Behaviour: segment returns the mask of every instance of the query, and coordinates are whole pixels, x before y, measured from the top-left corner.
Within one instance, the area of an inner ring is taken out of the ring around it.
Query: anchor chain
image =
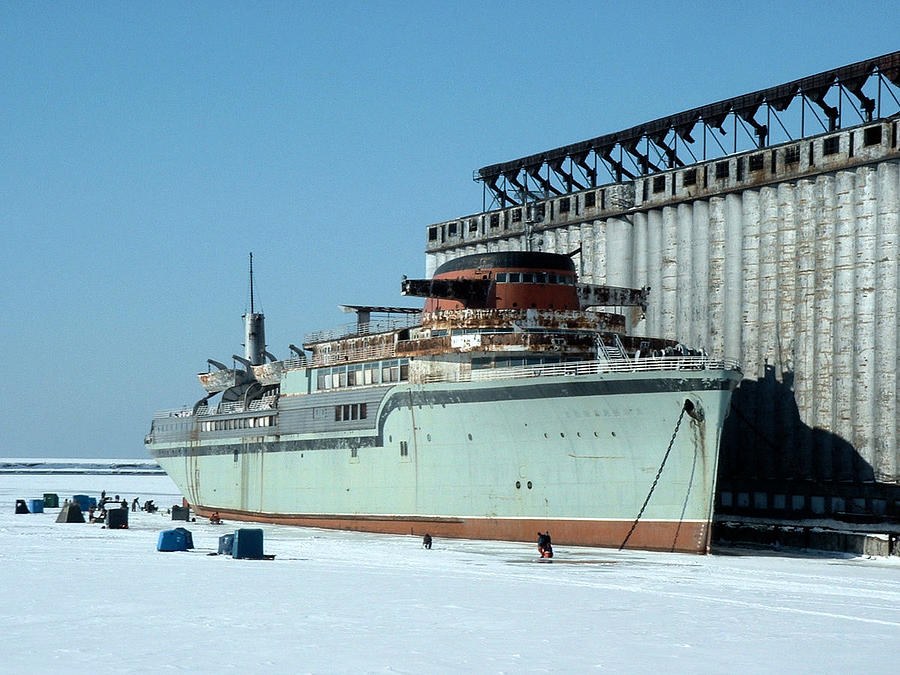
[[[682,408],[677,421],[669,444],[655,478],[651,486],[648,494],[642,506],[629,531],[618,550],[623,550],[634,531],[643,514],[643,513],[651,498],[665,465],[672,448],[682,420],[686,412],[693,417],[694,407],[690,400],[685,400],[685,404]],[[687,409],[690,405],[690,410]]]

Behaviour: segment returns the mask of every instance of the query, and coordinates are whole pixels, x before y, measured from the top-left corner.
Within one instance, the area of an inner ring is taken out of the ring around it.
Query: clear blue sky
[[[0,456],[143,457],[143,439],[155,410],[194,403],[203,393],[195,377],[209,357],[228,362],[242,342],[241,313],[248,307],[247,252],[254,251],[258,300],[266,314],[269,349],[280,358],[309,331],[345,323],[339,303],[412,304],[399,296],[399,277],[423,275],[426,225],[481,210],[481,188],[470,179],[475,168],[640,124],[644,121],[895,50],[900,43],[888,3],[859,6],[844,2],[773,3],[717,2],[537,3],[410,3],[345,1],[338,3],[264,2],[157,2],[3,3],[0,8],[0,323],[6,377],[0,400]]]

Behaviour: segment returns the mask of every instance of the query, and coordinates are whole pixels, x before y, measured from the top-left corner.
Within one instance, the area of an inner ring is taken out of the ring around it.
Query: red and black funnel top
[[[580,306],[576,286],[575,268],[572,259],[565,255],[540,252],[506,251],[468,255],[448,261],[439,266],[431,280],[408,280],[403,283],[403,294],[428,298],[425,308],[426,312],[461,309],[543,309],[578,310]]]
[[[440,265],[435,272],[434,277],[439,278],[446,274],[463,270],[492,269],[511,269],[552,270],[574,274],[575,268],[573,261],[569,256],[555,253],[519,251],[506,251],[474,254],[449,260]]]

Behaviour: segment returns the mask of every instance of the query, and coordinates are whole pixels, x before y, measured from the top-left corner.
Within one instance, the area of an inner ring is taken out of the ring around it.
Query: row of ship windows
[[[367,403],[359,403],[357,404],[350,404],[336,405],[334,408],[334,421],[347,421],[363,419],[367,418]]]
[[[397,382],[408,380],[408,361],[404,359],[387,362],[368,364],[361,364],[318,369],[316,376],[316,387],[319,391],[324,390],[355,386]]]
[[[211,431],[232,430],[250,428],[266,427],[275,425],[275,416],[264,416],[260,417],[255,417],[221,420],[207,420],[199,422],[201,431]]]
[[[575,285],[575,277],[570,275],[560,275],[551,273],[538,272],[534,273],[496,273],[496,282],[501,283],[529,283],[552,284]]]
[[[158,425],[154,424],[153,428],[155,432],[156,431],[161,432],[183,430],[187,429],[191,427],[193,423],[191,422],[181,422],[181,423]]]

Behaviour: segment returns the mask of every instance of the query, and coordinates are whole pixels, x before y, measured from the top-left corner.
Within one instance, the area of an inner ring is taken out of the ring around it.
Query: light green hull
[[[704,552],[708,550],[720,435],[732,391],[741,377],[737,370],[672,370],[528,378],[480,382],[419,384],[361,388],[380,399],[356,430],[305,431],[302,423],[289,423],[288,409],[294,408],[296,420],[329,394],[314,393],[280,399],[272,426],[235,432],[203,432],[197,417],[185,419],[176,434],[150,433],[148,448],[199,513],[215,511],[233,518],[364,530],[533,541],[537,530],[552,528],[555,543],[619,546],[640,513],[675,432],[674,442],[658,481],[629,542],[630,547]],[[686,399],[695,406],[695,417],[682,413]]]

